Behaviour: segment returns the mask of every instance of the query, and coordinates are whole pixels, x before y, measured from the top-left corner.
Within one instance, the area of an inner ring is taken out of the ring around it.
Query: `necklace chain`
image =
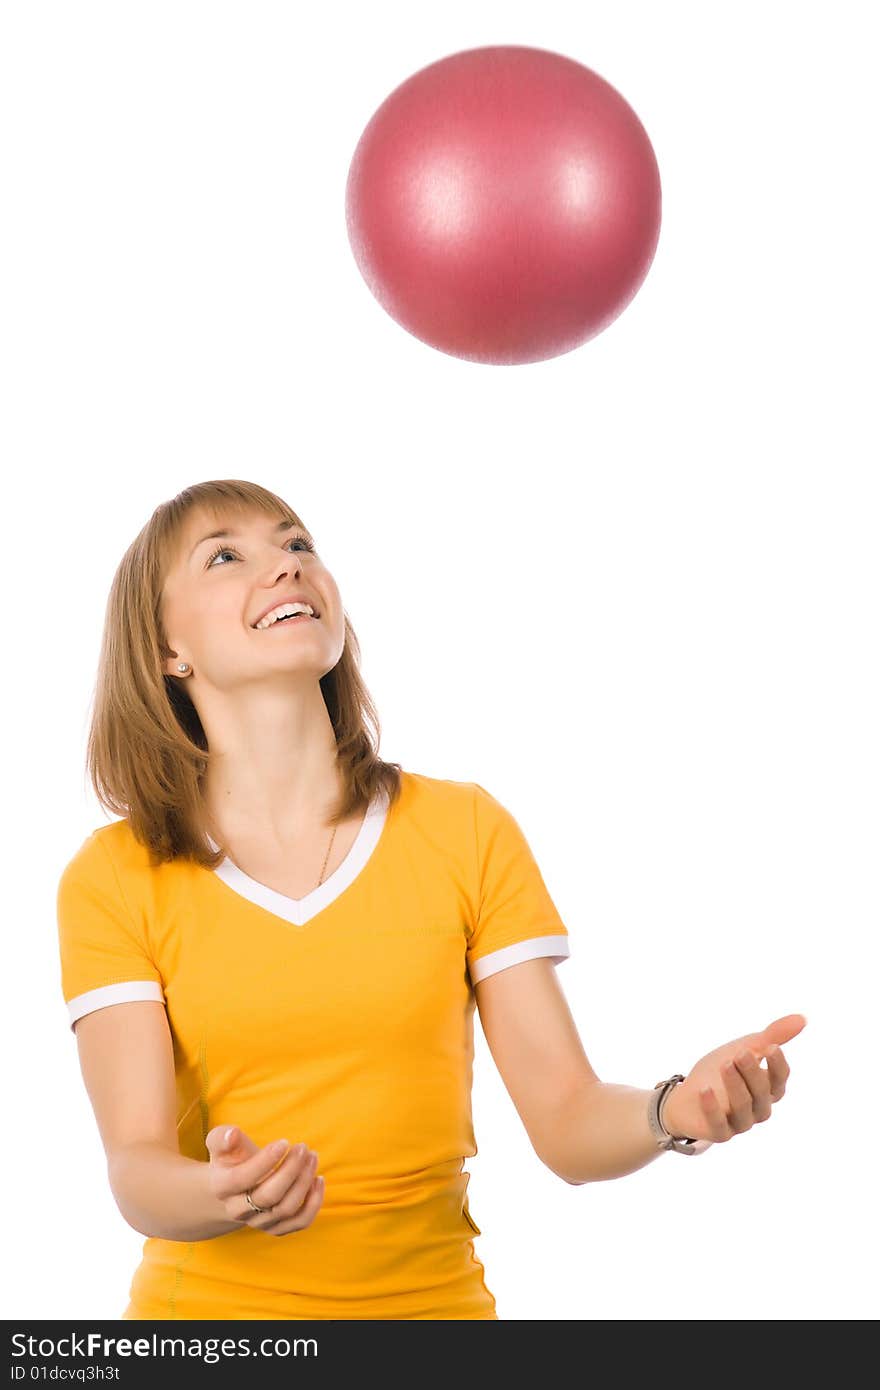
[[[317,887],[323,882],[324,874],[335,837],[337,827],[335,824],[333,830],[325,857],[318,883]]]
[[[329,857],[331,852],[338,826],[334,825],[333,829],[323,863],[317,886],[320,886],[324,879],[324,875]]]

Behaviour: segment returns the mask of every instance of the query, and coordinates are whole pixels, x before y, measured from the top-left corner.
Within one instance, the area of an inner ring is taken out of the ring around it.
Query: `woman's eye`
[[[225,548],[214,552],[207,563],[206,567],[212,567],[215,560],[219,558],[220,555],[227,553],[234,553]]]

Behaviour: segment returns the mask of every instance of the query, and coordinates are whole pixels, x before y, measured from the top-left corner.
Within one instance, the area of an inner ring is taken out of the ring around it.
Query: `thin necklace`
[[[325,856],[317,886],[320,886],[324,879],[324,874],[329,857],[335,838],[337,827],[337,825],[334,825],[329,844]]]
[[[318,887],[323,881],[324,873],[334,840],[337,827],[338,826],[334,825],[333,831],[324,861],[318,883]]]

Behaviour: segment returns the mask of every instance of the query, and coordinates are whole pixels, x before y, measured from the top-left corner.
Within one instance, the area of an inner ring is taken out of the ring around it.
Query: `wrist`
[[[669,1089],[661,1102],[659,1110],[659,1119],[662,1127],[675,1141],[693,1140],[693,1136],[687,1132],[679,1113],[678,1094],[681,1083],[679,1083]]]
[[[658,1117],[662,1127],[670,1137],[677,1139],[684,1139],[690,1137],[683,1134],[675,1122],[674,1113],[675,1107],[673,1098],[678,1087],[677,1085],[670,1088],[663,1098],[659,1106]]]
[[[685,1131],[688,1125],[680,1119],[679,1097],[675,1095],[686,1078],[683,1074],[677,1074],[655,1086],[649,1106],[649,1121],[660,1149],[692,1155],[701,1153],[710,1146],[710,1141],[697,1139]]]
[[[201,1180],[201,1195],[207,1205],[204,1213],[206,1220],[206,1233],[203,1239],[210,1239],[242,1228],[246,1223],[231,1219],[224,1203],[215,1193],[211,1173],[211,1160],[206,1161],[198,1160]]]
[[[676,1087],[671,1087],[658,1106],[657,1115],[658,1119],[663,1130],[672,1137],[676,1137],[670,1127],[670,1123],[668,1103],[673,1091]]]

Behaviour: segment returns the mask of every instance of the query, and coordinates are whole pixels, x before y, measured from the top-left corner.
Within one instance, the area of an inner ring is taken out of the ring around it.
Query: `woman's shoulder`
[[[118,878],[131,879],[145,874],[152,875],[159,871],[154,865],[149,848],[137,839],[127,816],[99,826],[90,831],[63,867],[63,873],[76,876],[98,877],[112,874]]]
[[[463,807],[472,805],[477,784],[475,782],[436,776],[407,769],[402,772],[403,790],[414,803],[457,811]]]
[[[458,811],[465,807],[472,811],[476,808],[490,810],[503,807],[496,796],[478,781],[447,778],[406,770],[402,773],[404,789],[408,790],[413,799]]]
[[[446,831],[467,843],[472,837],[481,802],[485,799],[494,805],[494,799],[475,781],[433,775],[421,772],[407,770],[403,772],[401,800],[411,821],[426,828]]]

